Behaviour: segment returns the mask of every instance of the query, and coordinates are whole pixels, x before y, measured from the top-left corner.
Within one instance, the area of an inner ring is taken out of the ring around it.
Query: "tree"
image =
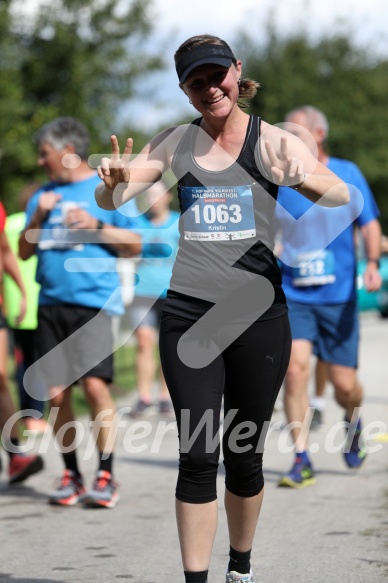
[[[267,27],[270,32],[267,41],[259,48],[255,40],[246,35],[240,40],[238,53],[244,62],[244,76],[260,81],[261,87],[252,103],[252,111],[271,123],[282,122],[287,111],[300,105],[309,104],[318,107],[327,115],[330,125],[328,144],[329,150],[333,155],[350,159],[359,165],[369,182],[382,212],[381,220],[384,231],[388,233],[388,200],[386,194],[388,179],[388,137],[385,129],[388,124],[388,110],[386,106],[386,97],[388,93],[388,61],[357,47],[349,34],[337,33],[312,42],[303,27],[287,38],[280,37],[270,22]]]
[[[0,192],[9,212],[16,209],[16,192],[30,180],[36,180],[39,176],[36,166],[36,153],[31,139],[34,132],[46,122],[63,115],[72,115],[82,120],[91,132],[93,152],[104,152],[109,144],[108,138],[111,132],[119,133],[122,125],[118,115],[124,102],[141,90],[140,79],[149,72],[164,67],[160,56],[149,52],[147,41],[151,33],[150,0],[136,0],[126,3],[115,0],[53,0],[41,4],[37,14],[31,23],[26,20],[20,0],[0,1],[0,72],[2,80],[0,87],[0,129],[2,137],[0,156]],[[144,143],[146,139],[139,128],[137,143]]]

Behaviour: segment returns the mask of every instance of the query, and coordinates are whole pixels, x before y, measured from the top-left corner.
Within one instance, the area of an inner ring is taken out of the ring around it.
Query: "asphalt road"
[[[123,425],[119,430],[116,458],[116,477],[120,484],[121,500],[114,510],[87,510],[78,506],[67,508],[50,507],[45,496],[63,470],[53,439],[37,438],[34,448],[44,450],[46,469],[22,485],[8,487],[5,472],[0,477],[0,583],[81,582],[102,583],[126,580],[136,583],[182,583],[183,579],[174,514],[174,494],[177,466],[177,440],[174,422],[155,416],[144,423],[134,422],[122,417]],[[376,583],[388,580],[388,321],[369,313],[362,318],[362,335],[360,359],[360,377],[365,387],[363,423],[370,426],[369,446],[377,450],[370,453],[362,469],[354,472],[347,469],[338,450],[341,434],[335,428],[343,415],[329,391],[324,431],[312,432],[310,442],[314,450],[313,459],[318,478],[316,485],[302,490],[281,489],[276,486],[279,475],[289,469],[294,457],[284,438],[284,431],[273,426],[268,438],[264,460],[266,484],[265,498],[253,551],[253,565],[256,583]],[[224,583],[229,549],[223,505],[223,472],[221,467],[219,477],[219,524],[210,571],[209,583]],[[87,481],[92,482],[96,462],[95,455],[90,449],[88,421],[83,419],[81,429],[84,433],[81,448],[84,458],[81,467]],[[280,407],[274,414],[273,422],[284,421]],[[119,403],[120,408],[130,405],[129,401]],[[2,451],[3,465],[7,458]]]

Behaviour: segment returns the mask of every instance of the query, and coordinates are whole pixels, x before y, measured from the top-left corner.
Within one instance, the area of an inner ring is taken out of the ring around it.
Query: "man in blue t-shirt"
[[[118,500],[118,493],[112,470],[115,426],[115,409],[109,388],[113,373],[113,346],[110,316],[123,314],[119,279],[116,269],[116,256],[122,251],[126,256],[138,254],[141,248],[140,237],[130,230],[137,224],[119,211],[107,212],[96,205],[94,193],[100,178],[88,165],[89,135],[83,124],[75,118],[61,117],[43,126],[35,136],[39,154],[38,163],[46,172],[50,181],[32,196],[26,210],[26,227],[19,238],[19,254],[24,261],[36,252],[38,259],[37,280],[40,285],[37,338],[38,360],[27,372],[24,378],[27,389],[33,390],[33,379],[42,375],[49,389],[50,406],[57,408],[54,431],[61,447],[65,470],[63,477],[57,489],[49,495],[49,502],[58,505],[73,505],[81,499],[86,506],[112,508]],[[99,459],[97,475],[91,490],[86,493],[76,457],[76,434],[71,401],[71,387],[77,380],[81,382],[90,407]]]
[[[362,389],[356,376],[359,335],[358,311],[356,301],[356,256],[354,240],[354,226],[358,226],[363,238],[368,262],[364,277],[366,290],[375,291],[381,286],[381,277],[378,270],[380,253],[381,229],[378,221],[379,211],[369,187],[362,173],[354,163],[329,156],[324,148],[328,130],[328,122],[323,113],[312,106],[304,106],[288,112],[286,129],[302,138],[311,149],[317,149],[316,158],[348,184],[351,199],[348,205],[334,208],[324,208],[307,200],[304,196],[291,196],[287,187],[280,188],[276,216],[280,230],[281,246],[280,258],[282,266],[283,286],[287,299],[293,339],[291,357],[285,381],[284,405],[288,422],[296,424],[291,431],[296,451],[296,460],[290,472],[281,477],[278,485],[298,488],[315,483],[314,473],[307,451],[307,432],[305,427],[308,409],[308,386],[310,358],[313,351],[326,364],[338,404],[344,408],[348,431],[344,454],[345,461],[350,468],[359,468],[366,457],[360,438],[361,424],[358,412],[362,402]]]

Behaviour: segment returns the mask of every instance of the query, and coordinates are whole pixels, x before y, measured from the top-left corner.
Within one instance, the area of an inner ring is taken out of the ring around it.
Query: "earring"
[[[189,98],[189,104],[192,104],[192,102]]]
[[[241,78],[239,78],[237,82],[237,85],[240,86],[241,82]]]

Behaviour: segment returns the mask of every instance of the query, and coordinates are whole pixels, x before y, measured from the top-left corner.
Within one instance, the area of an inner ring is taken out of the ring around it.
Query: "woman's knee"
[[[258,453],[253,455],[236,454],[232,456],[226,455],[224,460],[225,472],[225,483],[228,490],[237,496],[248,497],[256,495],[261,491],[264,486],[264,479],[262,465],[262,454]]]
[[[185,454],[181,454],[179,466],[179,472],[176,493],[176,497],[181,501],[191,503],[205,503],[213,501],[217,498],[216,489],[216,484],[218,468],[218,454],[210,455],[202,452],[190,452]]]

